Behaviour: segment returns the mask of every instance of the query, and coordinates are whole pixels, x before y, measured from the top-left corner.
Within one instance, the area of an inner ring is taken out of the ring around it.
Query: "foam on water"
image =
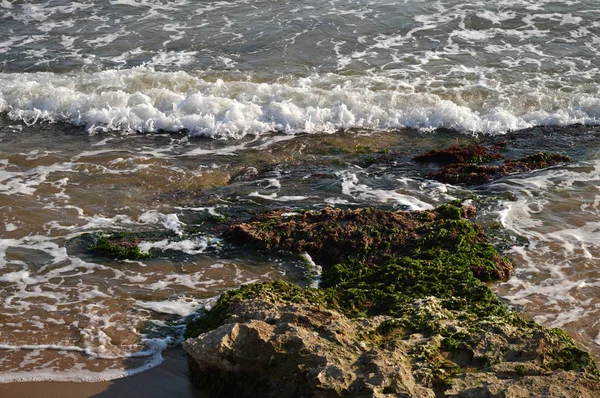
[[[397,190],[391,190],[375,189],[371,188],[365,184],[361,184],[357,174],[347,171],[340,173],[342,189],[343,194],[362,201],[373,201],[386,203],[391,202],[408,210],[426,210],[434,208],[431,204],[423,201],[416,197],[414,193],[408,194],[399,193]]]
[[[169,250],[180,251],[186,254],[198,254],[202,253],[210,246],[217,247],[220,243],[220,239],[216,238],[196,237],[195,238],[178,241],[172,241],[167,239],[154,242],[147,242],[143,241],[138,244],[138,246],[142,252],[147,252],[152,249]]]
[[[96,381],[128,376],[142,371],[161,363],[161,349],[180,340],[183,326],[172,321],[202,307],[206,299],[232,287],[252,281],[272,279],[283,274],[279,266],[270,264],[254,269],[243,263],[222,262],[216,268],[198,256],[221,245],[218,239],[200,236],[187,239],[175,238],[154,242],[141,242],[140,247],[146,250],[156,249],[178,256],[187,255],[184,263],[158,258],[144,263],[133,261],[119,262],[105,258],[91,258],[67,242],[82,233],[106,230],[162,230],[181,236],[190,213],[198,212],[218,215],[217,206],[198,208],[169,208],[161,211],[148,209],[153,198],[135,197],[127,204],[117,197],[120,191],[111,188],[142,178],[156,160],[141,151],[117,150],[77,151],[66,142],[56,150],[29,149],[17,152],[3,146],[0,164],[0,209],[0,299],[3,305],[0,327],[2,359],[0,363],[0,382],[35,380]],[[196,173],[197,166],[190,172],[170,165],[164,153],[156,175],[170,183],[178,176],[183,176],[187,184]]]
[[[318,288],[321,282],[322,278],[322,267],[316,264],[312,258],[308,253],[304,252],[301,256],[309,268],[312,274],[312,280],[310,284],[310,288]]]
[[[95,381],[127,376],[143,371],[161,362],[160,350],[180,339],[181,330],[161,331],[162,337],[153,339],[143,337],[149,332],[140,326],[156,318],[156,313],[181,317],[201,308],[205,301],[196,295],[258,280],[252,271],[231,263],[220,263],[218,267],[200,267],[188,259],[184,270],[165,274],[154,265],[131,262],[124,268],[87,261],[68,254],[65,248],[42,236],[28,236],[20,239],[0,239],[0,284],[2,288],[3,311],[0,327],[4,340],[26,342],[31,344],[4,344],[0,346],[5,360],[0,366],[0,382],[43,380],[68,381]],[[201,254],[209,245],[217,245],[216,239],[198,238],[176,242],[141,243],[140,247],[180,251],[189,255]],[[25,362],[19,360],[27,350],[43,351],[38,358],[30,358]],[[276,272],[260,269],[261,279],[275,277]],[[132,358],[140,358],[133,366],[123,364]],[[44,262],[42,266],[32,267],[31,259]],[[181,292],[194,292],[194,297],[189,297]],[[28,262],[19,261],[22,255]],[[44,341],[44,346],[34,343]]]
[[[165,2],[142,1],[37,4],[4,2],[0,43],[0,111],[25,122],[64,121],[85,127],[91,132],[114,130],[150,132],[186,130],[193,134],[232,139],[272,131],[298,132],[331,131],[348,128],[395,129],[406,127],[429,129],[441,127],[494,134],[544,124],[598,123],[600,116],[599,88],[600,70],[594,63],[599,55],[600,25],[596,20],[599,9],[595,1],[551,2],[518,1],[512,2],[404,1],[402,5],[368,0],[309,2],[301,4],[286,0],[273,7],[270,2],[241,0],[202,4],[187,1]]]
[[[240,138],[247,134],[260,134],[273,131],[292,132],[333,132],[346,128],[397,129],[405,127],[428,129],[444,127],[466,132],[481,132],[493,134],[544,124],[598,123],[600,113],[600,103],[595,94],[531,88],[523,98],[524,89],[516,86],[498,86],[485,102],[454,99],[454,90],[443,90],[436,94],[417,91],[417,87],[400,90],[398,80],[361,77],[346,78],[336,75],[319,75],[276,83],[259,83],[244,81],[205,80],[211,77],[179,72],[158,72],[144,67],[130,70],[60,75],[49,73],[21,74],[0,74],[0,109],[12,119],[32,124],[44,121],[53,122],[61,121],[84,127],[91,133],[113,130],[131,132],[187,131],[191,134],[220,138]],[[469,96],[470,88],[466,87],[463,96]],[[386,80],[388,89],[379,88]],[[534,100],[539,106],[526,105]]]
[[[148,350],[144,352],[138,352],[122,359],[148,357],[147,361],[141,366],[127,369],[107,369],[102,372],[92,371],[85,369],[80,365],[66,371],[54,370],[44,365],[49,365],[50,363],[43,364],[41,368],[24,371],[13,371],[9,373],[0,373],[0,383],[43,381],[84,382],[91,382],[106,381],[135,375],[157,366],[162,362],[162,351],[172,342],[168,339],[146,339]],[[13,352],[32,351],[20,365],[24,367],[34,364],[39,366],[39,359],[43,359],[42,352],[54,351],[63,354],[65,358],[76,359],[78,357],[69,355],[70,352],[82,353],[88,356],[94,354],[76,347],[44,345],[34,346],[11,346],[1,345],[0,349],[8,356]]]
[[[176,300],[154,301],[150,302],[138,301],[136,302],[137,306],[161,313],[178,315],[183,317],[188,315],[201,308],[204,301],[193,298],[184,297],[180,297]]]
[[[598,219],[600,208],[600,161],[595,160],[505,180],[490,189],[516,193],[516,199],[501,202],[498,212],[499,219],[505,228],[517,235],[527,238],[527,246],[517,245],[510,250],[518,265],[513,278],[498,286],[498,293],[513,304],[521,306],[523,311],[538,321],[553,327],[564,327],[575,335],[595,353],[600,352],[600,341],[597,337],[600,325],[585,320],[598,319],[600,304],[600,279],[597,275],[596,264],[600,254],[599,224]]]

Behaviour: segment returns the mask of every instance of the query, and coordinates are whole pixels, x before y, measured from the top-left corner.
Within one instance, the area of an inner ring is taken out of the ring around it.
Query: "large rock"
[[[194,381],[214,397],[326,397],[342,396],[365,397],[436,397],[453,396],[476,397],[563,397],[600,396],[600,378],[593,359],[559,329],[546,328],[509,311],[484,282],[507,277],[513,265],[486,240],[480,227],[463,218],[473,213],[473,208],[463,208],[459,202],[452,202],[431,211],[415,212],[392,212],[373,209],[342,210],[324,209],[318,212],[304,212],[288,217],[279,212],[265,213],[248,222],[233,226],[222,236],[233,244],[245,244],[265,252],[308,253],[323,269],[321,288],[303,288],[282,282],[250,284],[224,294],[209,313],[188,325],[186,347]]]
[[[351,319],[337,312],[317,306],[282,301],[266,291],[251,298],[236,301],[230,306],[230,321],[183,344],[189,354],[194,380],[201,388],[216,397],[424,397],[597,397],[600,392],[600,382],[590,369],[567,370],[553,367],[557,352],[571,347],[560,332],[536,325],[517,326],[490,319],[484,322],[482,330],[473,332],[472,345],[453,346],[452,337],[443,337],[439,330],[461,330],[460,312],[445,311],[436,297],[416,301],[414,311],[409,315],[412,320],[425,319],[434,325],[434,331],[427,335],[403,328],[389,328],[395,319],[388,316]]]
[[[195,339],[191,339],[183,344],[190,355],[196,383],[219,396],[309,397],[335,397],[342,393],[358,396],[404,396],[435,397],[433,390],[420,385],[414,378],[408,353],[413,343],[406,342],[391,350],[376,345],[369,338],[368,331],[374,331],[387,317],[376,317],[351,320],[337,312],[312,306],[290,303],[274,304],[263,297],[236,303],[232,310],[235,322],[225,324]]]

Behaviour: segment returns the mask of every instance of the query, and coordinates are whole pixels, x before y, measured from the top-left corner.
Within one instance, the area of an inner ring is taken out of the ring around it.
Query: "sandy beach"
[[[91,383],[57,382],[29,382],[0,384],[0,398],[21,398],[26,397],[49,398],[82,398],[87,397],[106,398],[113,397],[134,398],[143,397],[148,398],[159,397],[198,398],[207,397],[197,391],[189,379],[186,353],[180,348],[174,348],[163,352],[164,362],[157,367],[143,373],[130,377],[111,381]]]

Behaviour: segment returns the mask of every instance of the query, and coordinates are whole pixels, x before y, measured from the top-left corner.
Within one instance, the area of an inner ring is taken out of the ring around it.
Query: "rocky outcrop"
[[[576,347],[562,332],[526,322],[517,316],[509,322],[500,318],[483,319],[479,328],[472,330],[473,324],[464,321],[466,313],[444,310],[441,301],[434,297],[417,300],[404,320],[417,324],[429,323],[430,332],[397,325],[398,319],[386,316],[351,319],[338,312],[300,300],[296,303],[283,297],[269,284],[264,284],[265,289],[256,289],[247,298],[231,301],[228,320],[222,325],[183,344],[189,355],[194,381],[204,390],[216,397],[338,397],[342,396],[373,397],[595,397],[600,390],[600,383],[595,375],[592,360],[586,359],[569,371],[561,367]],[[460,342],[454,337],[456,333],[468,334],[468,342]],[[278,281],[282,291],[292,287]]]
[[[495,144],[491,150],[480,145],[456,146],[439,150],[433,150],[421,155],[416,156],[413,160],[423,163],[433,163],[444,166],[437,171],[429,173],[427,177],[444,183],[474,185],[482,184],[506,175],[520,173],[547,168],[572,161],[569,157],[561,154],[540,152],[519,159],[507,160],[498,164],[488,164],[505,157],[498,151],[507,146],[505,142]]]
[[[197,383],[220,396],[240,396],[241,391],[246,396],[298,397],[305,396],[336,397],[343,393],[358,396],[382,396],[393,393],[408,396],[434,397],[433,392],[419,383],[413,374],[409,354],[412,343],[406,342],[391,351],[374,343],[368,333],[375,331],[387,317],[351,319],[337,312],[315,306],[290,303],[273,303],[268,296],[258,295],[252,299],[236,303],[231,309],[235,320],[185,343],[186,350],[190,354]]]
[[[474,210],[453,202],[431,211],[407,213],[372,209],[350,210],[327,209],[288,216],[275,212],[263,214],[248,222],[231,227],[223,236],[231,242],[246,244],[263,251],[308,252],[323,268],[323,285],[319,288],[303,288],[283,282],[250,284],[224,294],[212,310],[189,325],[184,346],[190,355],[190,365],[195,382],[214,397],[387,397],[565,397],[596,396],[600,389],[600,379],[593,360],[559,329],[545,328],[508,310],[482,281],[506,277],[511,265],[489,244],[478,227],[464,218]]]

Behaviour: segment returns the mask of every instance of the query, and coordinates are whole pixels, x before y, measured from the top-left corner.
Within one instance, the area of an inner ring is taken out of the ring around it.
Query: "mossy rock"
[[[223,322],[231,302],[256,293],[256,289],[270,291],[278,297],[296,300],[304,300],[338,310],[351,317],[381,315],[401,317],[414,300],[430,296],[460,299],[460,306],[474,314],[489,315],[504,315],[507,309],[482,282],[507,278],[512,270],[512,263],[498,253],[486,240],[479,226],[463,218],[468,211],[458,202],[452,202],[431,211],[413,212],[389,212],[370,208],[354,210],[327,209],[317,212],[305,212],[289,217],[281,217],[279,212],[264,213],[246,223],[233,226],[222,236],[234,244],[248,244],[262,251],[283,251],[295,253],[307,252],[323,269],[321,289],[304,289],[280,283],[247,287],[225,293],[208,317],[202,318],[187,331],[189,337],[215,327]],[[444,301],[446,305],[457,306],[456,301]]]
[[[572,162],[569,157],[562,154],[541,152],[529,155],[519,159],[507,160],[500,164],[489,164],[505,157],[498,152],[508,147],[508,142],[500,142],[489,148],[480,145],[454,146],[438,150],[432,150],[428,152],[414,157],[415,161],[421,163],[433,163],[443,166],[437,171],[429,173],[427,177],[446,183],[470,185],[482,184],[509,174],[520,173],[552,167],[558,164]]]
[[[414,157],[415,161],[423,163],[435,163],[443,165],[452,164],[483,164],[491,162],[504,156],[497,152],[498,148],[495,147],[491,150],[481,145],[475,144],[474,145],[458,146],[454,146],[438,150],[432,150],[426,153]]]
[[[244,223],[233,226],[222,236],[231,243],[251,246],[262,252],[308,253],[323,269],[322,284],[320,288],[304,288],[281,281],[245,285],[222,295],[212,310],[189,324],[186,333],[187,338],[203,335],[230,324],[256,319],[269,323],[269,319],[260,318],[261,313],[289,305],[306,307],[308,312],[335,311],[356,322],[378,319],[376,327],[363,333],[360,339],[391,353],[398,347],[411,347],[408,353],[413,372],[419,382],[441,393],[454,387],[456,379],[474,372],[486,373],[493,367],[510,368],[509,376],[518,379],[545,372],[576,371],[597,383],[600,379],[593,359],[559,329],[546,328],[509,311],[484,282],[508,277],[513,265],[487,241],[480,227],[464,218],[474,211],[455,201],[429,211],[411,212],[389,212],[370,208],[353,210],[327,209],[282,217],[283,211],[266,212]],[[318,330],[325,336],[336,336],[325,330]],[[511,365],[513,361],[526,364],[519,367]]]
[[[152,257],[151,253],[146,253],[141,251],[138,245],[143,239],[139,234],[129,233],[121,232],[123,233],[111,233],[83,234],[80,238],[81,245],[87,251],[95,255],[100,256],[114,258],[121,260],[128,259],[132,260],[147,259]]]

